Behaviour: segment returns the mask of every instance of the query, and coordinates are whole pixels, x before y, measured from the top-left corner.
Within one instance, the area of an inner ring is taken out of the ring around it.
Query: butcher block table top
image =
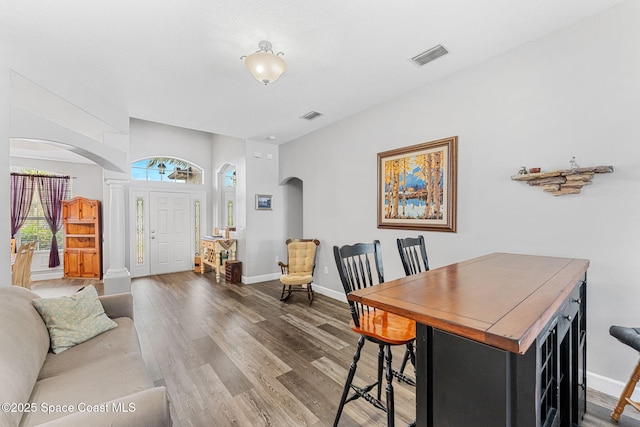
[[[523,354],[536,339],[542,330],[556,314],[579,280],[583,279],[589,265],[589,260],[503,253],[494,253],[352,292],[348,299],[397,314],[426,325],[508,351]]]

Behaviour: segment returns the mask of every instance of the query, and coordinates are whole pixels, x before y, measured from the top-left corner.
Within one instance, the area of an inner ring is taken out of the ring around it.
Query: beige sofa
[[[0,405],[0,426],[154,426],[171,426],[168,396],[165,387],[155,387],[147,373],[133,321],[132,294],[122,294],[99,297],[106,313],[119,326],[58,354],[51,353],[48,329],[31,302],[38,295],[26,289],[14,286],[0,287]]]

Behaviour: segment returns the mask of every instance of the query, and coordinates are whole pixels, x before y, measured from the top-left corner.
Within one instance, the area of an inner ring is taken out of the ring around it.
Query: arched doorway
[[[283,196],[285,208],[284,210],[285,218],[285,232],[287,237],[292,238],[303,238],[304,227],[303,216],[303,181],[295,177],[293,177],[286,180],[283,184]]]
[[[217,181],[218,185],[219,199],[217,211],[217,218],[214,224],[218,228],[223,229],[236,227],[236,166],[232,164],[228,163],[222,167],[218,173]]]

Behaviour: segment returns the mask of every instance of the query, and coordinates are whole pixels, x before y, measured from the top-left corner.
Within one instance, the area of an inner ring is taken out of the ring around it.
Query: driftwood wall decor
[[[543,191],[549,192],[555,196],[570,194],[579,194],[583,186],[590,184],[595,174],[600,173],[613,173],[613,166],[597,166],[595,167],[588,167],[576,168],[546,172],[519,174],[511,177],[512,180],[519,181],[524,181],[533,186],[538,186],[542,187]]]

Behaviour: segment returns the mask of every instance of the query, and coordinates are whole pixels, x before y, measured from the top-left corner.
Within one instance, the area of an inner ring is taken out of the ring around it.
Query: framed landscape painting
[[[255,206],[256,210],[272,210],[272,195],[258,194],[256,194],[255,199]]]
[[[384,152],[378,153],[378,203],[377,210],[378,228],[455,232],[456,228],[457,150],[457,136]]]

